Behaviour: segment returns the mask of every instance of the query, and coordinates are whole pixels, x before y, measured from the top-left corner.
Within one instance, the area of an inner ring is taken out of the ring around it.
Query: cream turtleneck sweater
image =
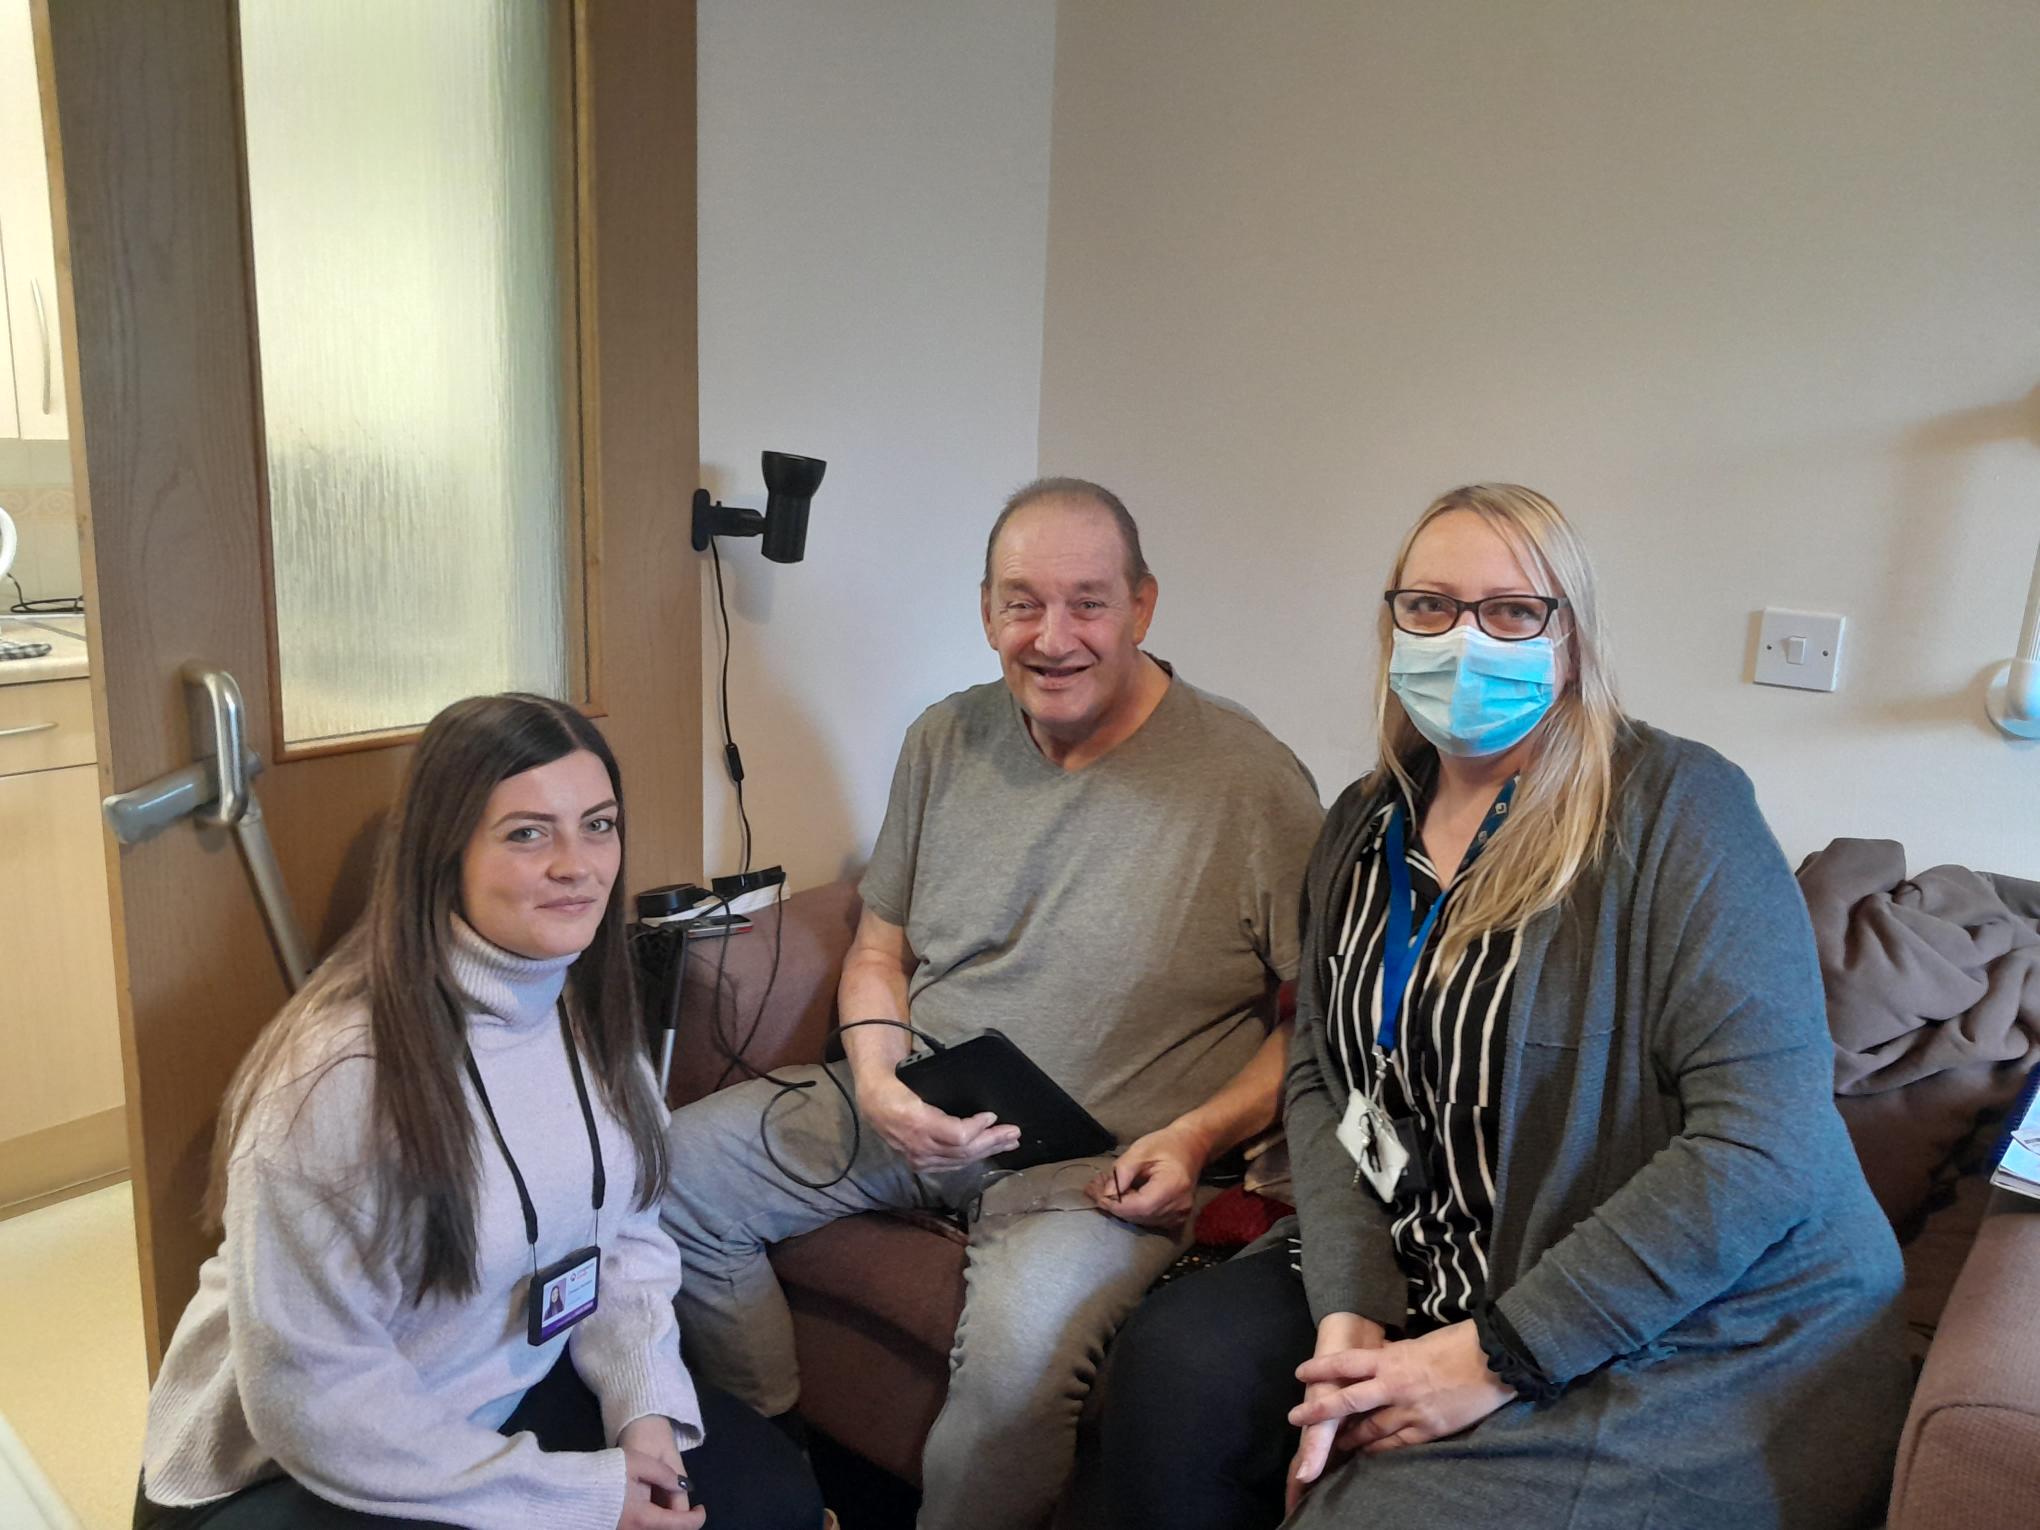
[[[527,1344],[525,1298],[533,1263],[513,1180],[469,1086],[478,1157],[478,1291],[460,1300],[437,1294],[414,1306],[399,1268],[370,1254],[377,1199],[370,1174],[373,1062],[365,1012],[338,1009],[306,1018],[300,1042],[250,1110],[229,1168],[224,1236],[177,1328],[150,1400],[143,1475],[148,1498],[167,1507],[206,1502],[283,1471],[327,1501],[376,1513],[480,1527],[543,1525],[568,1530],[614,1530],[627,1491],[622,1451],[543,1453],[530,1433],[506,1437],[496,1431],[565,1348],[601,1405],[607,1438],[646,1414],[670,1417],[683,1450],[701,1439],[699,1406],[680,1357],[673,1304],[681,1260],[657,1213],[633,1207],[637,1158],[592,1076],[588,1080],[609,1182],[603,1210],[592,1211],[590,1153],[555,1008],[571,958],[535,961],[494,947],[456,920],[452,973],[468,1004],[469,1045],[538,1212],[540,1268],[591,1242],[602,1247],[599,1311],[542,1347]]]

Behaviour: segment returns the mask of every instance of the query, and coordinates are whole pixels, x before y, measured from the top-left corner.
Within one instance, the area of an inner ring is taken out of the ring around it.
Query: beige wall
[[[0,507],[15,521],[20,543],[10,572],[27,600],[75,598],[83,591],[78,525],[70,475],[69,441],[24,440],[0,438]],[[15,585],[0,579],[0,613],[6,612],[17,600]]]
[[[1608,587],[1625,698],[1640,716],[1712,743],[1746,766],[1790,855],[1844,833],[1902,838],[1918,864],[1945,858],[2040,876],[2040,752],[2009,746],[1982,719],[1981,674],[2012,651],[2040,522],[2040,8],[2020,0],[1705,3],[1203,4],[1121,0],[1058,9],[1040,464],[1118,485],[1145,522],[1164,594],[1153,645],[1201,682],[1248,703],[1305,755],[1328,797],[1367,761],[1374,608],[1396,537],[1435,490],[1469,478],[1510,477],[1541,487],[1576,515]],[[1829,696],[1749,685],[1752,613],[1770,603],[1848,615],[1843,689]]]
[[[735,636],[729,686],[759,864],[783,863],[797,887],[860,869],[881,821],[894,759],[906,727],[930,701],[999,673],[977,622],[976,582],[985,531],[1002,497],[1034,474],[1042,333],[1054,10],[1052,0],[724,0],[699,10],[700,422],[705,481],[725,502],[762,507],[761,448],[819,456],[830,463],[811,515],[806,562],[785,567],[762,560],[756,539],[726,544],[724,564]],[[710,592],[705,608],[705,857],[711,873],[736,869],[738,836],[715,712],[718,653]]]

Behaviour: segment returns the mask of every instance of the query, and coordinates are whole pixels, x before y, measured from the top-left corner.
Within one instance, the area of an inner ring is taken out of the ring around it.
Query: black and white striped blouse
[[[1441,971],[1438,955],[1453,909],[1448,902],[1414,972],[1381,1098],[1392,1117],[1414,1116],[1428,1172],[1426,1188],[1413,1193],[1407,1170],[1390,1214],[1396,1256],[1411,1288],[1410,1332],[1421,1332],[1468,1318],[1486,1283],[1498,1150],[1497,1114],[1508,1004],[1520,950],[1521,929],[1481,935]],[[1378,1033],[1383,975],[1382,949],[1390,892],[1385,834],[1393,804],[1380,811],[1355,860],[1337,949],[1332,954],[1326,1020],[1331,1045],[1355,1093],[1372,1088],[1374,1038]],[[1406,839],[1415,928],[1439,894],[1438,876],[1414,831]]]

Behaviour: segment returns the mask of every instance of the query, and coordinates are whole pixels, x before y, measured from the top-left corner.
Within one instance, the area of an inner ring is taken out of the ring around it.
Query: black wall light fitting
[[[692,504],[691,544],[695,551],[708,551],[711,538],[718,536],[761,536],[763,554],[768,560],[791,564],[803,560],[811,499],[823,480],[827,465],[825,460],[768,450],[762,453],[762,467],[768,495],[765,511],[714,504],[707,489],[696,489]]]

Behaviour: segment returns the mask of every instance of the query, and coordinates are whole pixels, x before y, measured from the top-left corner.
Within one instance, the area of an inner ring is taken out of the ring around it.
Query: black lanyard
[[[598,1214],[606,1197],[606,1175],[595,1122],[574,1040],[562,1001],[557,1006],[562,1036],[582,1114],[587,1128],[593,1166],[591,1203]],[[523,1176],[503,1134],[470,1046],[466,1051],[465,1067],[514,1181],[521,1205],[528,1241],[535,1255],[538,1241],[538,1216]]]

